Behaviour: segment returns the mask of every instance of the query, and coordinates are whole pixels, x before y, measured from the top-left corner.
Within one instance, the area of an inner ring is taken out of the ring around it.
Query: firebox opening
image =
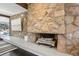
[[[36,43],[45,45],[53,47],[57,48],[55,47],[57,47],[58,35],[56,34],[51,34],[43,33],[39,33],[37,39]]]

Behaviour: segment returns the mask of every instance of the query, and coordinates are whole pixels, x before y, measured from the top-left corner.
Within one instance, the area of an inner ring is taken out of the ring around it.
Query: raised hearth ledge
[[[72,56],[67,54],[66,54],[58,52],[58,51],[53,48],[50,48],[45,46],[34,44],[36,43],[27,42],[23,39],[11,36],[4,36],[1,38],[4,38],[4,42],[5,41],[14,45],[20,48],[25,50],[26,51],[30,52],[39,56]]]

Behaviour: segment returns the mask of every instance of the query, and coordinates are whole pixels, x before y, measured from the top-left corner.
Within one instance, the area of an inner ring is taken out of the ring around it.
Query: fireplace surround
[[[28,42],[37,43],[35,44],[46,46],[50,48],[54,48],[57,49],[58,41],[58,35],[60,34],[56,34],[44,33],[28,33],[28,40],[29,38]]]

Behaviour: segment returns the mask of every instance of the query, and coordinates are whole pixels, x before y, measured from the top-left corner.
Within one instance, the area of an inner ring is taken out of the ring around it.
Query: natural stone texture
[[[73,45],[67,45],[66,48],[66,53],[71,54],[71,51],[73,47]]]
[[[67,46],[65,47],[72,45],[72,40],[68,39],[66,39],[66,44]]]
[[[74,21],[74,16],[67,16],[69,15],[65,16],[65,22],[67,25],[73,23]]]
[[[79,39],[77,39],[73,38],[72,41],[73,45],[75,45],[79,43]]]
[[[59,24],[57,25],[61,25],[65,22],[63,21],[64,19],[64,15],[63,17],[59,16],[61,17],[56,17],[54,21],[55,21],[55,23]]]
[[[71,51],[71,54],[77,56],[79,55],[79,43],[75,45],[74,46]]]
[[[40,3],[42,4],[29,4],[28,7],[28,17],[27,30],[28,32],[39,33],[53,33],[64,34],[65,33],[65,29],[64,18],[65,13],[64,10],[64,4],[44,4]]]
[[[46,16],[49,17],[54,18],[54,12],[51,12],[55,10],[53,9],[48,9],[47,12]]]
[[[78,27],[74,26],[76,25],[70,24],[68,25],[66,25],[66,33],[70,33],[75,31],[78,30]]]
[[[76,42],[74,43],[79,43],[79,38],[74,38],[74,39]]]
[[[58,39],[57,50],[61,52],[64,52],[65,54],[66,50],[66,40],[65,42],[66,38],[62,35],[58,35]]]
[[[56,8],[57,4],[55,3],[48,3],[49,7],[48,6],[49,9]]]
[[[76,30],[73,34],[73,38],[74,38],[78,39],[79,37],[79,29],[77,32]]]
[[[57,3],[55,8],[57,9],[55,10],[64,10],[65,6],[64,8],[64,3]]]
[[[76,18],[74,22],[75,25],[78,26],[79,26],[79,16],[76,16]]]
[[[57,10],[59,11],[55,11],[54,14],[55,17],[64,16],[65,13],[64,10]]]
[[[73,33],[67,33],[63,35],[67,38],[66,39],[72,40],[73,37]]]
[[[28,40],[29,38],[28,42],[32,42],[35,43],[37,39],[36,40],[37,34],[32,33],[28,33]]]
[[[74,39],[73,37],[73,33],[71,34],[67,34],[66,38],[65,42],[66,41],[65,43],[66,47],[66,51],[65,49],[66,53],[71,54],[73,53],[74,56],[75,52],[74,53],[72,52],[73,50],[79,42],[79,39]],[[70,38],[69,38],[70,35],[72,37]],[[69,36],[68,36],[68,35],[69,35]]]
[[[39,17],[44,17],[45,13],[46,15],[46,9],[47,11],[48,4],[31,4],[29,5],[28,6],[28,14],[30,14],[33,19],[36,19],[34,20],[41,18]]]
[[[79,39],[76,39],[72,37],[74,36],[73,33],[71,33],[69,34],[64,35],[65,39],[65,51],[66,53],[74,55],[74,54],[78,52],[79,51],[75,52],[76,51],[72,49],[77,49],[75,48],[78,43],[79,43]],[[73,53],[73,51],[74,51],[74,52]]]
[[[65,5],[65,16],[66,14],[65,19],[66,33],[66,35],[64,35],[66,39],[65,42],[66,40],[66,50],[65,51],[70,54],[75,55],[79,55],[79,26],[78,28],[79,24],[79,5]]]
[[[79,6],[69,6],[65,7],[66,9],[65,8],[66,12],[66,15],[79,15]]]

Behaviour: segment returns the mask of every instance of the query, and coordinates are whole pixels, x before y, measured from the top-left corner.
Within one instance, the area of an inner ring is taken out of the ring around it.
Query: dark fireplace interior
[[[52,47],[56,48],[57,47],[58,35],[56,34],[51,34],[43,33],[39,33],[37,37],[37,43],[40,44],[46,45]]]

